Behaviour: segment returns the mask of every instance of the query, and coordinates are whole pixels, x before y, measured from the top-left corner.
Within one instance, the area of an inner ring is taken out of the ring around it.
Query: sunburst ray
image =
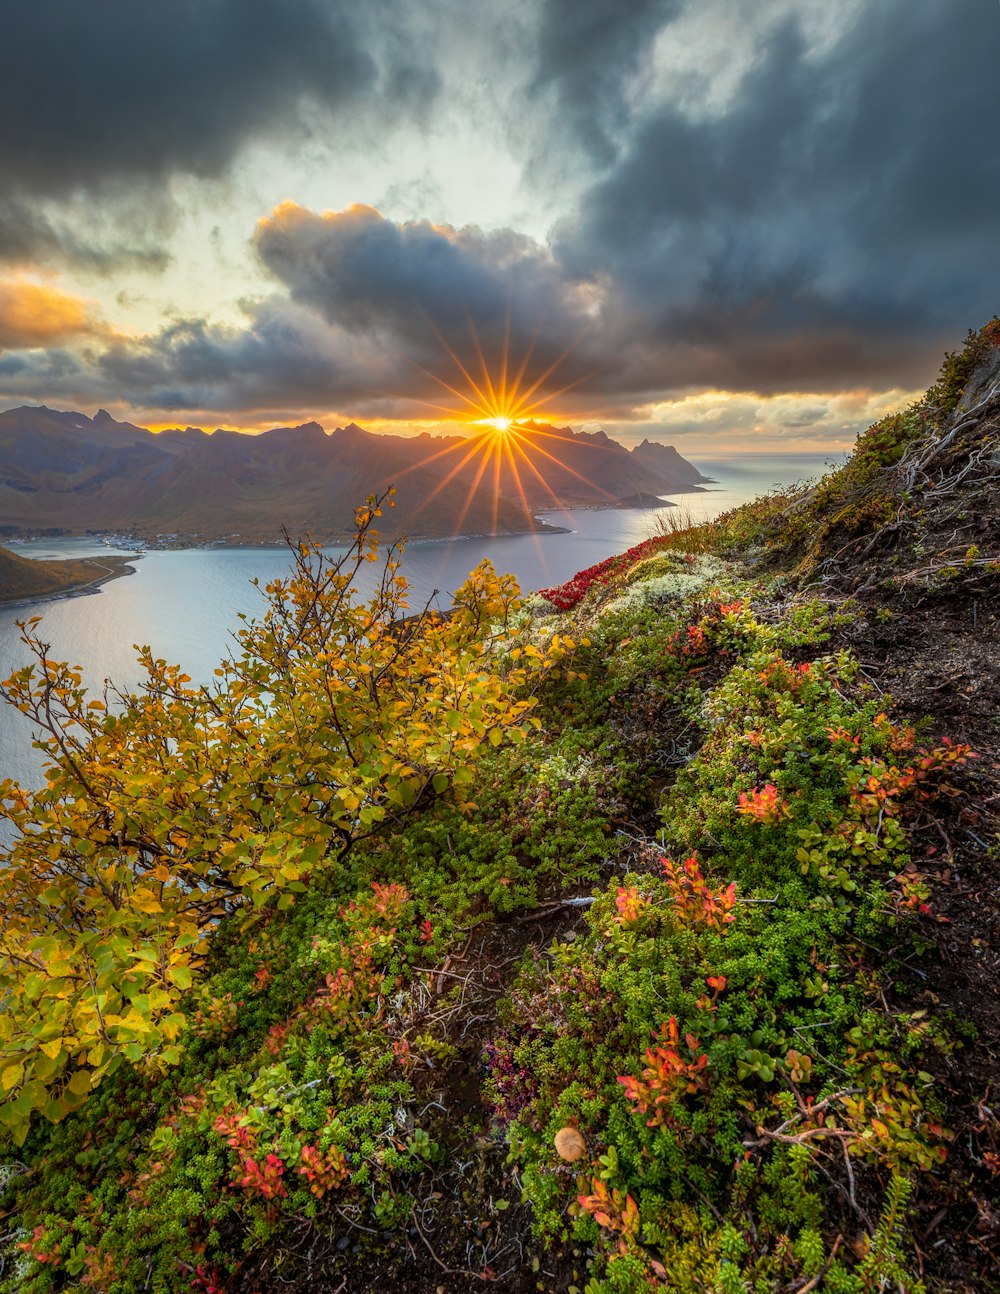
[[[461,482],[467,493],[456,524],[459,533],[477,495],[486,488],[493,532],[497,531],[501,501],[506,496],[526,518],[534,514],[525,477],[532,477],[557,510],[566,506],[549,477],[574,478],[600,497],[610,500],[613,496],[594,480],[560,457],[555,442],[567,440],[533,421],[539,412],[588,380],[589,373],[558,385],[550,381],[579,344],[575,341],[548,363],[532,366],[539,334],[534,332],[515,363],[511,345],[511,308],[509,302],[502,334],[493,365],[468,311],[468,363],[428,317],[428,324],[454,368],[453,375],[443,375],[414,360],[413,367],[449,396],[454,403],[437,403],[425,398],[415,402],[455,420],[462,420],[472,428],[471,443],[445,445],[404,469],[403,475],[455,456],[446,473],[415,509],[420,513],[443,491]],[[549,450],[541,441],[551,442]]]

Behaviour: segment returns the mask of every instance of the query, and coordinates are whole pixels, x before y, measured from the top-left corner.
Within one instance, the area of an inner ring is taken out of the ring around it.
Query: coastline
[[[568,511],[599,512],[615,512],[632,510],[644,512],[679,506],[668,498],[648,503],[571,503],[562,508],[547,506],[538,509],[534,515],[539,524],[532,528],[491,532],[480,531],[441,535],[406,534],[407,545],[446,544],[463,541],[566,534],[573,532],[571,527],[552,524],[546,517],[559,516]],[[107,560],[134,560],[146,552],[195,551],[214,551],[230,549],[283,549],[288,545],[281,539],[255,539],[235,540],[227,536],[205,539],[199,536],[178,535],[170,537],[170,542],[159,542],[155,539],[143,539],[144,547],[141,552],[114,555]],[[117,537],[116,532],[66,531],[58,535],[45,537],[56,541],[86,538],[101,542]],[[35,539],[34,535],[22,535],[5,540],[13,552]],[[323,546],[333,548],[348,543],[349,535],[329,536],[320,541]],[[692,486],[670,493],[701,494],[715,492],[702,486]],[[110,574],[95,585],[117,577]],[[90,591],[90,582],[78,591]],[[0,596],[0,605],[6,604]]]
[[[283,540],[248,539],[238,542],[225,539],[204,540],[192,535],[187,541],[179,535],[175,541],[165,545],[148,541],[141,551],[115,554],[106,560],[133,562],[148,552],[172,552],[250,550],[284,550],[289,545]],[[553,525],[544,521],[533,529],[436,535],[411,534],[404,536],[408,546],[416,545],[445,544],[463,541],[520,537],[535,535],[558,535],[571,533],[571,527]],[[50,541],[56,543],[62,540],[91,539],[102,543],[106,537],[102,533],[89,533],[66,532],[57,536],[46,536]],[[324,548],[345,547],[349,541],[347,533],[316,541]],[[34,542],[33,535],[5,541],[12,552],[19,552],[23,545]],[[96,562],[104,558],[79,558],[80,561]],[[619,510],[602,505],[602,508],[585,510]],[[108,575],[101,583],[118,576]],[[0,595],[0,606],[4,601]],[[121,574],[132,573],[124,570]]]
[[[107,558],[83,558],[77,559],[99,569],[99,573],[89,580],[60,589],[50,590],[36,594],[5,596],[0,592],[0,610],[24,606],[31,606],[74,597],[86,596],[97,593],[103,585],[116,579],[135,574],[134,562],[138,559],[136,554],[126,556],[114,555]]]

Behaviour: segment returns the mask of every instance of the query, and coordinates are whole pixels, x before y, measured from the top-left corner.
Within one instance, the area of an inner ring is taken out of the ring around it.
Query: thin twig
[[[471,1277],[479,1281],[490,1279],[481,1273],[476,1273],[469,1269],[453,1269],[440,1259],[422,1230],[412,1208],[409,1215],[419,1237],[435,1262],[447,1275],[464,1276]]]
[[[845,1165],[849,1183],[849,1195],[852,1206],[856,1212],[860,1210],[857,1203],[855,1191],[855,1181],[852,1166],[851,1168],[849,1148],[846,1142],[841,1142]]]

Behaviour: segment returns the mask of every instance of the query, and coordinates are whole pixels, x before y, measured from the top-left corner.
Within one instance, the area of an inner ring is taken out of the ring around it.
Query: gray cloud
[[[706,113],[664,89],[645,103],[634,95],[653,35],[668,43],[683,12],[668,0],[640,0],[625,6],[600,0],[567,8],[564,0],[542,6],[536,86],[553,89],[561,121],[600,154],[620,153],[544,247],[509,231],[444,233],[423,222],[392,223],[370,212],[324,217],[301,211],[262,224],[257,251],[297,302],[316,309],[333,325],[379,331],[388,346],[430,364],[441,358],[427,320],[461,347],[471,321],[493,349],[508,311],[515,351],[537,334],[536,355],[543,366],[576,344],[560,371],[563,382],[587,375],[586,393],[609,413],[696,386],[765,392],[921,385],[933,373],[942,350],[994,313],[1000,269],[995,213],[1000,205],[1000,170],[993,141],[993,81],[1000,58],[1000,13],[978,0],[871,0],[818,42],[802,5],[764,5],[748,38],[747,69],[724,104]]]
[[[555,255],[569,274],[602,273],[616,283],[624,309],[646,320],[647,335],[688,354],[692,382],[748,383],[759,389],[822,379],[899,380],[906,348],[918,361],[993,313],[1000,267],[995,215],[1000,195],[993,115],[993,89],[1000,58],[1000,10],[979,0],[872,0],[839,38],[817,54],[793,16],[774,27],[732,99],[720,113],[695,114],[668,98],[637,124],[626,151],[555,232]]]
[[[256,245],[263,264],[285,284],[293,301],[316,311],[330,324],[363,334],[410,363],[404,377],[410,390],[434,391],[412,369],[416,363],[458,379],[458,371],[445,352],[446,344],[471,373],[481,372],[480,350],[494,371],[500,364],[506,334],[512,371],[530,349],[530,375],[562,361],[554,383],[573,381],[583,369],[600,368],[607,360],[592,312],[601,306],[590,282],[568,278],[542,245],[509,229],[486,233],[474,226],[456,230],[422,221],[392,222],[369,206],[318,215],[288,202],[257,226]],[[435,400],[447,399],[438,388]]]
[[[419,114],[437,92],[437,76],[426,50],[428,32],[407,17],[407,5],[362,6],[343,0],[153,0],[105,0],[88,6],[73,0],[0,0],[0,215],[12,217],[0,242],[0,256],[61,252],[94,262],[148,256],[142,234],[130,245],[126,231],[141,230],[128,207],[129,198],[142,185],[147,213],[161,207],[165,183],[173,174],[219,177],[247,141],[303,134],[315,110],[334,109],[351,121],[366,110],[386,119],[397,113]],[[75,245],[38,204],[46,199],[60,201],[80,192],[105,198],[104,218],[117,216],[115,236]]]
[[[428,418],[464,406],[441,382],[472,394],[464,369],[481,385],[484,359],[495,379],[507,339],[511,375],[525,362],[523,388],[548,373],[537,396],[568,386],[568,394],[541,406],[553,418],[584,409],[592,418],[615,419],[634,417],[636,409],[697,385],[742,391],[831,390],[886,384],[888,374],[917,372],[911,386],[924,380],[939,356],[890,337],[880,345],[851,334],[746,336],[733,322],[682,341],[656,335],[649,317],[625,310],[615,283],[571,276],[544,246],[508,230],[490,233],[387,220],[368,207],[320,215],[288,203],[259,225],[256,242],[263,262],[280,281],[280,290],[260,301],[245,303],[246,327],[211,326],[202,319],[182,319],[143,339],[117,338],[95,343],[83,354],[30,352],[9,356],[0,388],[21,398],[122,399],[139,409],[233,412],[347,410],[354,416]]]
[[[27,263],[34,261],[67,260],[83,268],[103,273],[127,267],[156,272],[164,270],[172,258],[164,246],[176,212],[168,193],[160,194],[154,211],[146,210],[136,222],[136,199],[118,186],[105,185],[99,210],[87,209],[88,202],[71,201],[58,210],[59,204],[35,202],[0,187],[0,262]]]
[[[563,126],[565,134],[578,140],[596,161],[607,164],[616,156],[619,140],[631,117],[628,90],[634,78],[640,75],[652,40],[659,28],[682,9],[682,0],[542,0],[536,51],[537,70],[528,91],[536,98],[551,94],[555,103],[549,128]]]
[[[508,326],[515,363],[530,347],[533,375],[564,357],[552,383],[577,382],[593,416],[625,419],[667,394],[700,388],[767,393],[917,387],[932,375],[942,351],[998,309],[1000,176],[995,140],[994,84],[1000,61],[1000,10],[983,0],[857,0],[819,40],[811,26],[819,5],[773,0],[749,9],[726,0],[698,0],[698,13],[734,11],[746,27],[744,57],[719,93],[693,93],[691,80],[657,82],[654,52],[680,40],[696,0],[539,0],[533,27],[522,4],[501,61],[526,61],[529,34],[536,40],[529,95],[553,139],[552,173],[563,174],[571,139],[585,147],[593,174],[546,245],[511,230],[449,229],[421,220],[391,221],[366,206],[322,215],[288,203],[259,224],[254,245],[277,290],[250,309],[245,329],[219,328],[189,319],[142,341],[100,344],[46,377],[60,389],[117,394],[150,407],[233,409],[336,407],[402,412],[449,399],[413,365],[455,378],[441,336],[470,370],[479,365],[472,329],[495,364]],[[10,138],[0,133],[0,203],[14,214],[0,240],[22,247],[33,236],[66,247],[74,225],[39,205],[99,182],[133,194],[132,180],[158,184],[174,172],[220,175],[245,142],[296,126],[317,109],[417,110],[436,93],[435,34],[455,14],[450,0],[379,14],[331,0],[217,0],[159,8],[111,0],[93,12],[53,0],[68,25],[47,37],[41,16],[54,8],[0,0],[14,17],[0,55],[0,103],[6,120],[26,88],[25,52],[37,38],[47,79],[66,88],[34,120],[22,110]],[[7,384],[40,382],[40,356],[7,356]],[[110,261],[128,251],[112,230],[104,253]],[[783,425],[801,428],[808,408]]]

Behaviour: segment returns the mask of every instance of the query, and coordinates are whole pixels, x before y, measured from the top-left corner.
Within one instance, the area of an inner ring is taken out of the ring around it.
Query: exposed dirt
[[[947,1102],[946,1126],[954,1133],[947,1163],[933,1174],[920,1174],[913,1203],[919,1219],[913,1229],[921,1271],[941,1289],[972,1292],[1000,1288],[1000,930],[1000,850],[1000,716],[997,711],[1000,647],[997,598],[955,598],[953,589],[946,602],[935,606],[929,599],[909,608],[894,607],[891,621],[880,620],[887,603],[871,604],[867,618],[855,624],[849,638],[871,680],[894,698],[896,713],[913,721],[929,720],[928,741],[947,737],[970,744],[979,757],[966,779],[964,793],[926,814],[914,841],[913,862],[931,883],[931,914],[923,918],[921,934],[931,946],[916,963],[903,963],[896,987],[897,1002],[914,1010],[930,1006],[974,1027],[976,1037],[951,1056],[937,1080]]]
[[[962,794],[926,813],[914,839],[913,862],[932,885],[931,914],[921,919],[929,949],[918,960],[903,962],[895,988],[896,1004],[916,1011],[925,1005],[950,1014],[956,1026],[971,1025],[974,1035],[936,1076],[947,1103],[946,1125],[954,1134],[943,1168],[920,1176],[913,1200],[918,1267],[932,1289],[964,1294],[1000,1289],[1000,883],[1000,533],[1000,352],[977,373],[945,433],[911,453],[886,477],[899,503],[896,519],[829,563],[819,582],[823,593],[854,600],[862,614],[842,632],[842,643],[857,655],[870,682],[892,697],[895,714],[921,725],[928,744],[947,738],[970,744],[978,757],[965,777]]]

